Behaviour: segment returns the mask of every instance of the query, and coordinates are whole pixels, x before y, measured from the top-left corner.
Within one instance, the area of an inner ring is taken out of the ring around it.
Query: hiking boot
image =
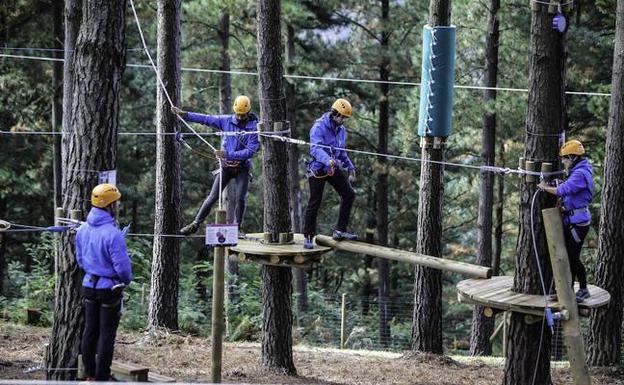
[[[314,249],[314,245],[313,236],[307,235],[305,236],[304,237],[304,241],[303,248],[306,249]]]
[[[179,234],[187,236],[193,234],[198,231],[200,224],[194,221],[189,224],[183,227],[179,230]]]
[[[579,303],[583,302],[586,299],[590,297],[590,294],[587,288],[580,288],[576,293],[576,302]]]
[[[243,232],[239,230],[238,233],[238,239],[246,239],[246,234]]]
[[[357,240],[357,235],[349,232],[347,231],[334,230],[332,237],[335,240]]]

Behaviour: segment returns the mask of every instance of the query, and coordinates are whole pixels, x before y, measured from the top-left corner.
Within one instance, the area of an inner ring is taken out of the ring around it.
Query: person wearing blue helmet
[[[588,207],[593,197],[593,172],[591,164],[585,155],[584,145],[578,140],[570,140],[563,145],[560,150],[560,156],[564,166],[568,172],[568,178],[556,186],[549,186],[543,181],[537,186],[544,191],[557,196],[561,199],[565,242],[573,278],[579,280],[579,289],[576,293],[576,302],[582,302],[591,296],[587,287],[586,270],[580,258],[581,251],[584,240],[587,235],[591,221],[591,214]]]
[[[246,205],[246,198],[250,176],[251,160],[260,147],[257,134],[224,136],[222,149],[216,151],[215,155],[220,161],[222,176],[221,186],[224,190],[231,181],[235,181],[236,197],[236,220],[240,230]],[[248,132],[257,131],[258,118],[251,112],[251,101],[247,96],[241,95],[235,98],[232,115],[208,115],[184,111],[177,107],[172,107],[173,112],[190,122],[200,123],[220,130],[225,133]],[[186,235],[194,234],[205,220],[214,204],[218,201],[220,179],[216,176],[210,192],[197,213],[193,221],[179,230],[179,234]]]
[[[121,313],[123,289],[132,281],[132,268],[123,233],[116,225],[116,219],[121,192],[112,184],[99,184],[92,190],[91,201],[92,206],[85,223],[78,228],[76,238],[76,253],[77,263],[85,273],[82,285],[82,293],[85,312],[85,323],[82,341],[82,358],[87,379],[99,381],[107,381],[111,379],[111,366],[116,335]]]

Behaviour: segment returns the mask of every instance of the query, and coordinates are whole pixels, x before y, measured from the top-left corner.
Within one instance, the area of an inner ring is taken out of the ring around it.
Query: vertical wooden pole
[[[341,322],[340,345],[340,349],[344,349],[345,345],[346,333],[345,334],[346,322],[346,293],[342,294],[341,315]]]
[[[507,311],[503,313],[503,356],[507,358],[508,337],[509,316],[510,312]]]
[[[81,220],[82,211],[80,210],[70,210],[70,219],[79,220]]]
[[[212,329],[211,333],[212,347],[212,352],[211,383],[221,383],[222,361],[222,344],[224,325],[224,281],[225,259],[225,247],[215,247],[214,252],[213,296],[212,305]],[[216,214],[216,223],[222,224],[226,223],[226,210],[218,210]]]
[[[580,330],[578,310],[574,294],[571,288],[572,280],[569,262],[563,232],[563,227],[558,208],[549,208],[542,211],[552,268],[559,301],[568,312],[569,316],[568,320],[563,320],[563,331],[570,363],[570,368],[576,385],[587,385],[591,384],[591,380],[585,358],[583,343],[583,338]]]

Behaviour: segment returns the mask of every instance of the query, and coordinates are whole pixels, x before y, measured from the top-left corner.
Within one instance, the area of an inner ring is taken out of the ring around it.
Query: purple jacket
[[[557,187],[557,196],[561,197],[565,212],[563,218],[564,225],[571,224],[576,224],[588,222],[592,219],[588,207],[593,197],[593,174],[592,167],[587,159],[581,159],[570,171],[568,178]]]
[[[337,160],[337,166],[347,169],[348,171],[355,170],[355,167],[349,158],[345,150],[340,150],[337,148],[345,148],[346,144],[346,128],[342,125],[338,125],[331,119],[329,111],[319,119],[317,119],[310,131],[310,153],[313,159],[307,167],[315,173],[320,172],[324,174],[330,172],[329,163],[331,159]],[[330,148],[315,146],[315,144],[330,146]]]
[[[228,161],[240,161],[243,167],[249,169],[251,166],[251,159],[259,149],[258,134],[250,134],[252,135],[228,136],[223,136],[222,147],[226,152]],[[249,114],[249,119],[244,126],[240,126],[236,115],[208,115],[191,112],[187,112],[185,119],[190,122],[198,123],[215,128],[224,132],[253,131],[257,131],[257,117],[253,114]]]
[[[127,252],[124,236],[115,224],[114,218],[104,209],[93,207],[89,213],[86,222],[78,228],[76,239],[76,251],[77,263],[86,273],[82,283],[84,287],[93,288],[92,276],[96,275],[100,277],[95,288],[100,289],[106,289],[120,283],[129,284],[132,279],[132,271],[131,262]]]

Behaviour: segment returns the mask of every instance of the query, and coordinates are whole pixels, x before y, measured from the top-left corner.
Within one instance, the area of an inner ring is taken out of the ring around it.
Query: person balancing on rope
[[[221,149],[214,152],[220,162],[222,175],[221,185],[224,190],[231,180],[235,180],[236,196],[236,220],[240,230],[246,203],[246,197],[250,177],[251,159],[259,149],[259,144],[257,134],[249,134],[245,135],[238,135],[224,136]],[[184,111],[177,107],[172,107],[173,112],[190,122],[200,123],[217,129],[227,133],[246,132],[257,131],[258,120],[255,114],[251,113],[251,101],[247,96],[241,95],[236,97],[233,106],[234,115],[207,115]],[[213,206],[219,200],[219,177],[215,177],[211,190],[192,222],[179,230],[180,235],[188,235],[195,233],[206,218]]]
[[[82,293],[85,312],[85,322],[82,340],[82,357],[87,380],[110,381],[111,367],[115,339],[121,313],[123,289],[132,281],[132,268],[123,233],[117,226],[115,220],[121,195],[118,189],[110,184],[99,184],[92,190],[91,201],[92,207],[87,217],[87,221],[78,228],[76,238],[76,253],[77,263],[85,273],[82,285]]]
[[[313,238],[316,232],[317,215],[322,199],[325,183],[329,183],[339,195],[341,199],[337,224],[332,237],[337,240],[344,239],[353,240],[358,239],[356,235],[347,231],[350,213],[355,197],[355,193],[351,185],[356,179],[355,167],[344,150],[346,142],[346,129],[344,124],[352,115],[352,105],[345,99],[337,99],[332,106],[331,111],[324,113],[322,117],[315,122],[310,132],[310,153],[313,159],[307,164],[307,175],[310,188],[310,195],[304,218],[304,248],[309,249],[314,248]],[[343,170],[348,171],[348,177]]]
[[[589,230],[591,215],[588,207],[593,197],[593,173],[591,164],[585,156],[585,150],[582,143],[577,140],[570,140],[563,145],[560,150],[560,155],[563,164],[568,173],[568,178],[557,186],[549,186],[544,180],[538,186],[542,191],[561,197],[565,241],[573,279],[578,279],[580,288],[576,293],[576,301],[580,303],[591,296],[587,288],[586,270],[580,258],[581,250],[584,240]]]

